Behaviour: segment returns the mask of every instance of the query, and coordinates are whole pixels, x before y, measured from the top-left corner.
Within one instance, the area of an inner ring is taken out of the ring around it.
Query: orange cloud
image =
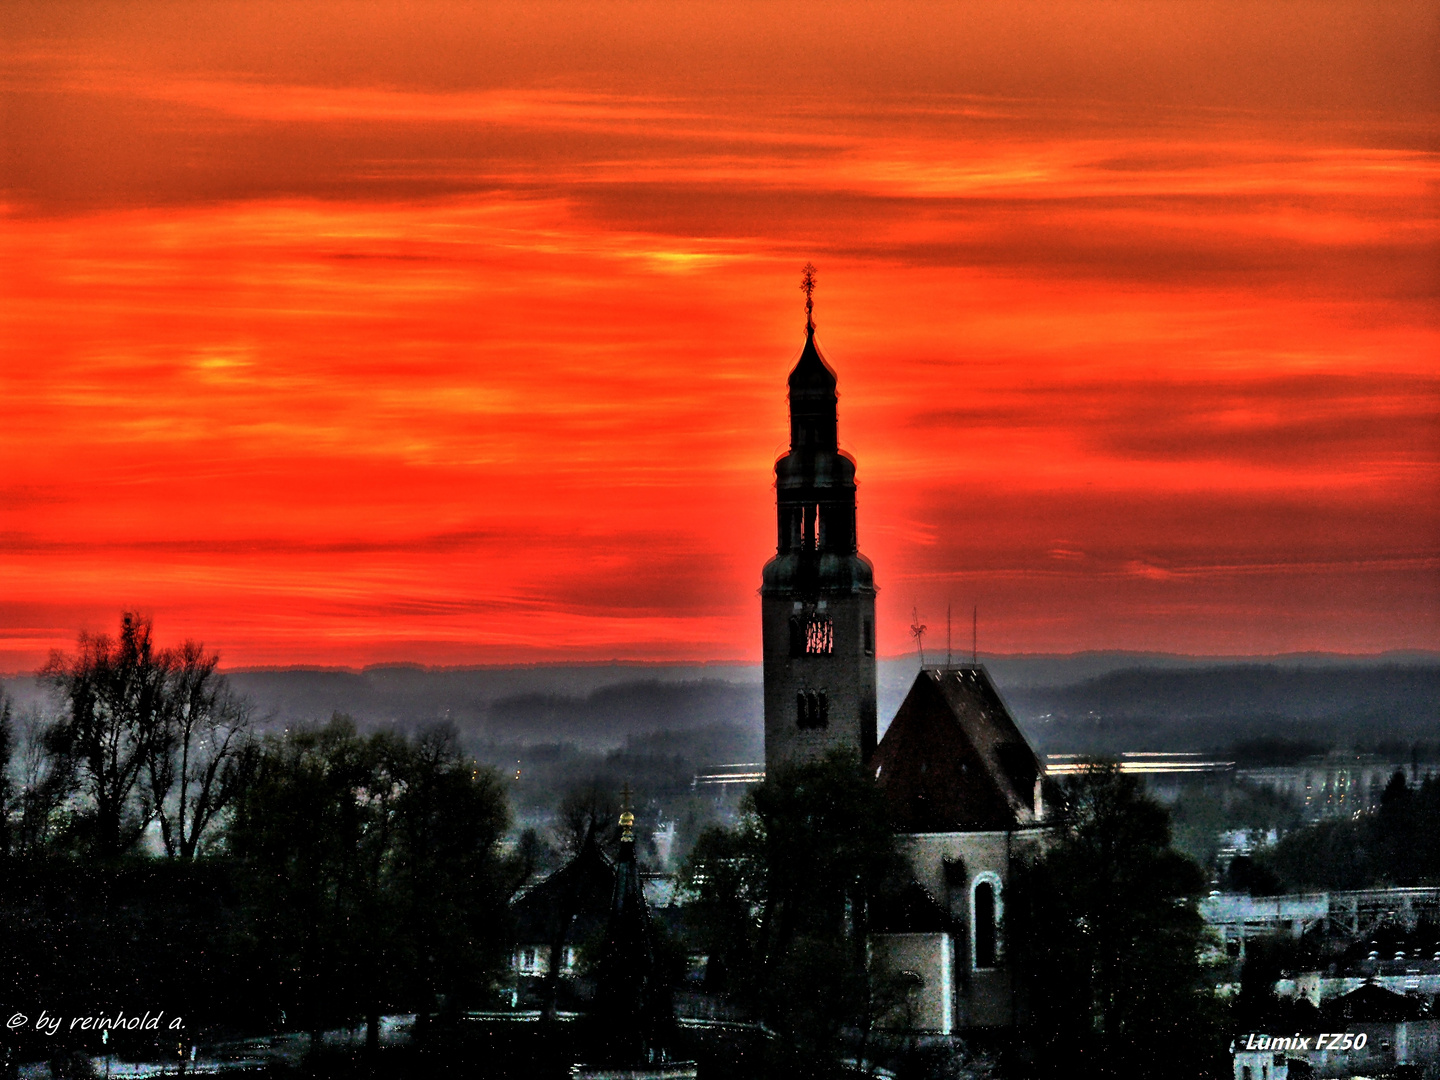
[[[882,649],[903,650],[911,609],[981,603],[984,647],[1022,652],[1136,647],[1217,652],[1440,647],[1440,476],[1436,89],[1418,5],[1318,4],[1305,20],[1243,5],[1174,4],[1172,27],[1148,5],[908,5],[901,20],[859,5],[656,8],[601,5],[394,6],[16,6],[5,13],[5,136],[0,461],[0,668],[27,667],[128,604],[221,648],[230,663],[469,662],[550,658],[755,658],[759,649],[754,589],[773,534],[770,468],[785,436],[783,379],[800,343],[796,266],[820,263],[820,333],[841,378],[841,437],[860,462],[861,544],[878,565]]]

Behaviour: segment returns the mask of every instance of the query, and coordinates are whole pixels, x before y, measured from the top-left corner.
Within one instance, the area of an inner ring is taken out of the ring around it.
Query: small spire
[[[622,830],[621,843],[633,843],[634,839],[633,828],[635,820],[635,816],[630,808],[631,794],[627,780],[622,787],[622,811],[619,818],[619,823]]]
[[[800,287],[806,296],[806,329],[807,335],[813,335],[814,331],[813,312],[813,295],[816,285],[816,267],[808,261],[803,268],[802,279]]]

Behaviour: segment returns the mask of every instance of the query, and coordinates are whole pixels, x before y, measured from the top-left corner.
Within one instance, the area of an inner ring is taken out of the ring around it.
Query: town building
[[[563,866],[522,893],[512,905],[516,939],[512,961],[514,984],[513,1002],[516,1007],[546,1011],[572,1011],[593,999],[593,980],[581,977],[581,949],[601,941],[609,916],[616,878],[615,867],[592,834]]]
[[[922,669],[869,763],[886,797],[901,850],[906,854],[913,878],[930,905],[906,904],[900,912],[881,911],[871,943],[871,956],[885,968],[911,972],[918,977],[905,1027],[947,1034],[964,1029],[1010,1027],[1016,1016],[1015,988],[1002,933],[1005,898],[1016,859],[1033,854],[1046,837],[1044,768],[1019,729],[983,664]],[[934,908],[946,917],[937,921]]]

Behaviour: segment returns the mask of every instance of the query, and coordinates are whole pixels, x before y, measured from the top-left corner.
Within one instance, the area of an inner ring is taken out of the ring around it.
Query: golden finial
[[[631,792],[627,782],[622,785],[622,811],[619,818],[619,823],[622,829],[621,842],[633,842],[634,838],[633,828],[636,817],[630,809]]]
[[[806,296],[806,328],[807,334],[813,334],[814,329],[813,316],[813,295],[816,285],[816,267],[808,261],[803,268],[801,287]]]

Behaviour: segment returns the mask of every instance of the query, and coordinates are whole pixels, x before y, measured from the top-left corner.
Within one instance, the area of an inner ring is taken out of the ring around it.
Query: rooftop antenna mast
[[[924,665],[923,642],[923,636],[928,628],[923,624],[919,623],[918,616],[918,610],[912,606],[912,624],[910,628],[911,635],[916,639],[921,668],[923,669]]]
[[[978,663],[978,604],[972,609],[972,666]]]
[[[947,600],[947,640],[946,667],[947,669],[953,666],[951,645],[952,635],[951,602]]]
[[[816,267],[808,261],[803,268],[800,288],[806,294],[806,329],[807,335],[813,334],[814,330],[813,313],[813,295],[816,285]]]

